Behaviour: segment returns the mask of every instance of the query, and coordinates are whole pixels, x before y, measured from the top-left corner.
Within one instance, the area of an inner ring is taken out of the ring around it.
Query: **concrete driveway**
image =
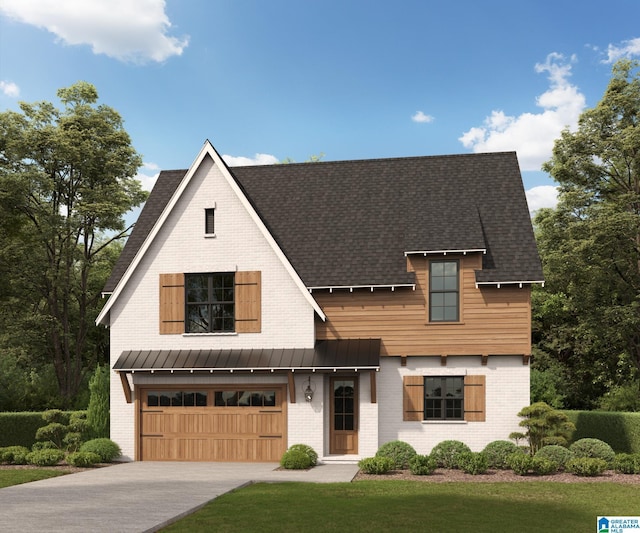
[[[131,462],[0,489],[0,532],[83,532],[153,532],[193,512],[220,495],[251,483],[260,481],[269,482],[295,481],[312,482],[350,482],[358,471],[357,465],[320,465],[308,471],[278,471],[276,463],[196,463],[174,462]]]

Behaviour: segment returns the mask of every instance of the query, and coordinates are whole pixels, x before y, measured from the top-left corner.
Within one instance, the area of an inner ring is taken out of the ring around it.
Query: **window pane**
[[[432,262],[431,265],[431,270],[432,276],[443,276],[445,271],[444,267],[445,263],[441,262]]]
[[[444,308],[443,313],[444,311],[444,316],[443,321],[458,321],[457,308]]]
[[[147,393],[147,406],[152,407],[157,406],[159,405],[159,401],[158,392],[154,391],[151,391]]]
[[[251,404],[251,394],[248,390],[244,392],[238,392],[238,400],[237,405],[240,406],[250,406]]]
[[[431,296],[431,302],[432,306],[437,307],[441,307],[444,305],[445,297],[445,293],[433,293]]]
[[[275,391],[268,391],[264,393],[264,406],[274,406],[276,405],[275,398]]]
[[[445,289],[445,282],[446,278],[441,277],[437,277],[433,276],[431,280],[431,290],[434,291],[440,291]]]
[[[189,275],[186,277],[187,291],[187,302],[204,302],[208,301],[208,276],[204,275]]]
[[[183,395],[183,405],[186,406],[195,406],[195,392],[184,392]]]
[[[160,406],[170,406],[171,404],[171,398],[167,392],[160,392],[159,395],[159,402]]]
[[[195,400],[196,406],[207,406],[207,394],[205,391],[195,392]]]
[[[207,305],[187,305],[187,331],[199,333],[209,331],[209,322],[210,324],[209,310]]]
[[[443,293],[442,296],[444,296],[444,305],[449,307],[453,306],[457,306],[458,296],[457,292],[453,292],[449,293]]]
[[[457,272],[457,262],[451,261],[447,262],[442,263],[443,267],[443,271],[445,276],[456,276]]]
[[[171,395],[171,405],[174,406],[181,406],[183,405],[182,398],[182,392],[173,392]]]
[[[344,430],[354,430],[355,426],[354,425],[354,415],[350,414],[348,415],[344,415]]]
[[[215,211],[214,208],[205,209],[205,234],[214,234],[214,215]]]
[[[458,281],[456,276],[452,277],[449,277],[443,278],[443,285],[442,289],[449,291],[457,291],[458,289]],[[434,290],[436,290],[435,287]]]

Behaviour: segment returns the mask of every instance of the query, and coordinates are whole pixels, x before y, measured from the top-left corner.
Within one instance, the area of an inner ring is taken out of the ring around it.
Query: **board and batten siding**
[[[407,257],[408,270],[416,273],[416,288],[398,288],[393,291],[387,288],[327,291],[314,291],[313,295],[327,316],[326,322],[316,321],[316,339],[361,338],[382,338],[381,355],[405,356],[420,355],[504,355],[531,354],[531,328],[530,287],[525,285],[521,288],[517,285],[475,287],[475,271],[482,267],[482,253],[420,257]],[[428,311],[428,285],[430,260],[457,259],[460,265],[460,321],[452,323],[430,323]]]

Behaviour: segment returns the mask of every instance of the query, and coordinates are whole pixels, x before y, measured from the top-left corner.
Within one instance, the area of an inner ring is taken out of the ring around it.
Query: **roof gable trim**
[[[322,320],[326,320],[326,316],[315,300],[307,290],[299,276],[275,240],[238,184],[226,165],[209,140],[206,140],[202,148],[146,238],[96,319],[96,324],[107,324],[106,319],[110,310],[162,227],[207,155],[211,158],[238,197],[245,208],[285,268],[304,297]]]
[[[404,254],[405,256],[414,255],[422,255],[426,257],[428,255],[436,255],[459,254],[466,255],[469,253],[480,253],[487,254],[487,248],[478,248],[476,249],[462,249],[440,250],[431,250],[409,251],[405,251]]]

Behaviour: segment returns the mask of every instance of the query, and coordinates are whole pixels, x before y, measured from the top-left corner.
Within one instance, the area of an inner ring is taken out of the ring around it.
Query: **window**
[[[206,208],[205,211],[205,235],[211,235],[215,234],[215,208]]]
[[[424,420],[464,420],[464,377],[424,377]]]
[[[214,398],[214,405],[217,407],[274,407],[276,404],[276,394],[275,390],[261,391],[263,390],[249,390],[245,391],[239,390],[231,390],[227,391],[215,391]]]
[[[459,262],[455,261],[432,261],[430,265],[429,294],[429,320],[432,322],[455,322],[459,321]]]
[[[235,327],[234,272],[228,273],[191,274],[185,275],[186,297],[185,331],[189,333],[233,332]]]
[[[207,391],[149,391],[147,394],[147,406],[150,407],[196,407],[207,406]]]

